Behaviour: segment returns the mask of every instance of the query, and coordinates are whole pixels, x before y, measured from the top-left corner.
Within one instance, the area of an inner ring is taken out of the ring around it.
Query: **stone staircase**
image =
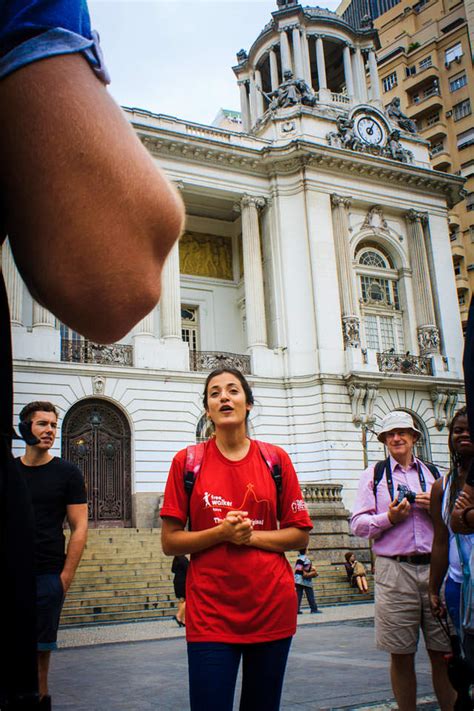
[[[87,546],[73,583],[67,595],[61,618],[61,627],[124,622],[168,617],[176,613],[176,602],[172,583],[171,558],[164,556],[161,549],[159,529],[114,529],[90,529]],[[370,601],[373,597],[373,583],[369,574],[369,595],[363,595],[348,585],[343,565],[319,559],[318,550],[311,550],[310,555],[315,562],[319,573],[314,586],[318,605],[335,605]],[[290,552],[287,557],[293,566],[297,553]],[[304,598],[303,609],[307,603]]]

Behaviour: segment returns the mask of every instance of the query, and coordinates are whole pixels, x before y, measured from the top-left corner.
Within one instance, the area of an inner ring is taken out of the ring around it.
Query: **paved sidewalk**
[[[139,621],[132,623],[126,623],[66,629],[60,629],[58,636],[58,646],[62,648],[78,647],[101,644],[177,638],[185,636],[185,630],[178,627],[175,621],[171,618],[162,618],[154,621]],[[373,618],[374,603],[364,603],[322,608],[322,614],[311,614],[307,611],[298,616],[298,626],[301,626],[356,619],[369,619]]]
[[[187,664],[184,634],[173,620],[157,621],[60,631],[61,650],[53,656],[50,677],[54,711],[188,711]],[[323,609],[323,614],[310,616],[309,611],[298,617],[298,630],[291,649],[280,711],[363,711],[390,711],[396,708],[392,701],[387,655],[374,649],[373,604],[363,604]],[[418,653],[417,664],[419,703],[417,707],[426,711],[438,708],[433,702],[428,658],[424,649]],[[234,708],[238,710],[238,691]]]

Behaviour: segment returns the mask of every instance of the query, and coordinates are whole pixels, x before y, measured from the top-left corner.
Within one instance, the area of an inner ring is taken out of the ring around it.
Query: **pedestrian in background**
[[[172,572],[174,576],[173,582],[175,595],[178,601],[178,607],[177,614],[172,618],[177,622],[178,626],[183,627],[185,626],[185,615],[186,579],[189,563],[188,558],[184,555],[180,555],[173,558],[172,567]]]
[[[317,570],[313,565],[311,560],[307,555],[307,549],[301,549],[295,564],[295,568],[294,575],[298,606],[298,614],[302,614],[301,605],[303,594],[305,594],[309,605],[311,613],[319,613],[314,594],[313,583],[314,578],[318,576]]]

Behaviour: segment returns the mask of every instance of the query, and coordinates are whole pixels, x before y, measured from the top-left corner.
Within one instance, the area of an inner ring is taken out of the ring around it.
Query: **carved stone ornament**
[[[284,81],[274,90],[269,93],[264,92],[258,84],[255,85],[257,90],[264,96],[268,103],[267,110],[271,112],[281,108],[285,108],[299,104],[307,106],[314,107],[318,101],[315,93],[303,79],[295,78],[291,70],[284,71]]]
[[[414,161],[414,155],[411,151],[404,148],[400,142],[400,131],[396,130],[392,130],[385,144],[377,144],[367,143],[359,138],[355,130],[354,124],[354,120],[340,115],[337,120],[337,131],[331,131],[326,135],[326,139],[331,147],[342,148],[368,154],[392,159],[407,164],[412,164]]]
[[[243,49],[241,49],[237,54],[237,60],[239,64],[243,63],[244,62],[248,59],[248,55],[246,51]]]
[[[368,211],[361,229],[371,228],[378,231],[388,231],[388,225],[384,216],[383,210],[381,206],[375,205]]]
[[[105,391],[106,378],[101,375],[96,375],[92,380],[93,390],[94,395],[103,395]]]
[[[400,97],[395,97],[386,107],[387,114],[391,120],[395,123],[402,129],[413,134],[417,133],[417,124],[405,114],[401,109]]]
[[[435,353],[439,353],[440,339],[439,329],[435,326],[427,325],[429,326],[422,326],[418,328],[418,340],[420,352],[421,355],[427,355]]]
[[[179,241],[180,272],[184,274],[229,280],[233,280],[233,268],[232,241],[230,237],[219,236],[186,231]]]
[[[283,133],[287,133],[291,132],[295,130],[296,126],[294,121],[287,121],[281,125],[281,129]]]
[[[426,225],[428,221],[428,214],[425,212],[421,212],[411,209],[405,215],[408,221],[413,223],[419,221],[422,225]]]
[[[254,207],[258,210],[264,209],[266,202],[264,197],[253,196],[245,194],[241,200],[241,208],[250,207]]]
[[[436,427],[440,431],[451,422],[458,400],[459,395],[457,391],[453,391],[437,388],[432,390],[430,394],[433,406]]]
[[[370,426],[374,424],[375,420],[373,413],[374,404],[378,393],[378,386],[372,383],[352,382],[348,387],[349,396],[351,401],[352,417],[354,424],[359,425],[366,425]]]
[[[361,344],[360,339],[360,323],[358,317],[348,316],[344,316],[342,319],[343,335],[345,349],[346,348],[350,347],[355,348],[359,348]]]
[[[351,199],[347,197],[336,194],[331,194],[330,198],[331,200],[331,205],[333,208],[342,207],[346,209],[349,209],[351,205]]]

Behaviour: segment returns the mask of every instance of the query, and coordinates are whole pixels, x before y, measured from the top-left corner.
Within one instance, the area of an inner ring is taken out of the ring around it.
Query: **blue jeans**
[[[232,711],[237,675],[241,658],[243,659],[240,711],[279,711],[285,669],[292,638],[288,638],[264,643],[246,644],[236,644],[205,642],[188,642],[189,683],[191,711]]]
[[[312,612],[316,612],[318,608],[315,599],[313,587],[304,585],[295,584],[298,604],[298,614],[301,610],[301,600],[302,602],[303,591],[305,592],[308,603]]]
[[[448,576],[445,585],[445,599],[447,610],[458,635],[459,637],[461,628],[460,611],[461,589],[461,583],[457,583]]]

